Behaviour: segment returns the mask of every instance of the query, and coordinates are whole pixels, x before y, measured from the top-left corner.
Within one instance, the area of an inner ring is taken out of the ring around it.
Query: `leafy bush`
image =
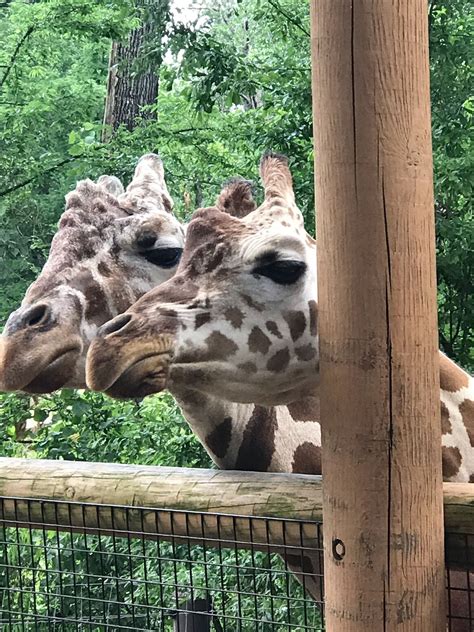
[[[116,401],[96,393],[65,390],[47,397],[33,398],[9,394],[0,396],[0,418],[2,442],[0,450],[3,455],[39,458],[145,464],[156,465],[200,467],[211,467],[210,459],[190,430],[174,400],[167,394],[145,398],[142,402],[128,401]]]

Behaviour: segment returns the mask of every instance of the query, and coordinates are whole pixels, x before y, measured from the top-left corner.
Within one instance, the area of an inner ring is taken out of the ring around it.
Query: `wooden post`
[[[435,261],[427,20],[427,0],[312,0],[312,39],[321,370],[321,419],[323,426],[323,513],[324,517],[326,622],[328,632],[445,632],[443,534]]]

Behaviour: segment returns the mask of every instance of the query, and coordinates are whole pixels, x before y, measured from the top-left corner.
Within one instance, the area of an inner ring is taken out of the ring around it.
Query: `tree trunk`
[[[104,143],[122,124],[131,132],[136,125],[138,117],[145,119],[156,119],[156,112],[143,111],[144,106],[153,105],[157,99],[159,84],[159,67],[161,63],[161,42],[168,13],[169,1],[160,2],[155,1],[148,11],[141,26],[131,32],[126,43],[113,42],[111,49],[109,61],[109,69],[104,117],[104,127],[102,137]],[[152,47],[154,52],[153,56],[147,56],[147,63],[143,62],[144,53]],[[137,4],[143,6],[141,0]]]

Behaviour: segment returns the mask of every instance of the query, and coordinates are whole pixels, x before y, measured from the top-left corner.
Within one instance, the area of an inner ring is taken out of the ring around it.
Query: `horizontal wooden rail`
[[[238,540],[242,542],[266,543],[268,539],[276,545],[300,546],[303,533],[305,543],[314,546],[314,529],[300,529],[300,525],[285,525],[285,533],[278,523],[267,524],[262,518],[281,518],[309,521],[322,521],[322,479],[318,476],[177,468],[99,463],[0,458],[0,475],[1,519],[12,524],[39,524],[43,521],[67,529],[97,529],[152,534],[158,529],[161,534],[193,538],[197,541],[204,538]],[[474,559],[474,484],[444,483],[445,531],[447,535],[447,558],[458,567],[467,567],[467,559]],[[158,523],[155,512],[127,512],[126,507],[142,507],[160,510]],[[59,501],[55,506],[44,503],[32,503],[25,500]],[[173,511],[195,511],[196,515],[180,516]],[[82,507],[82,503],[103,506],[99,513],[96,507]],[[209,514],[225,514],[217,520],[213,515],[201,517],[202,512]],[[79,503],[62,507],[60,501]],[[246,515],[254,517],[251,529]],[[108,506],[119,506],[112,511]],[[462,534],[473,534],[469,539]],[[236,521],[233,516],[242,516]]]

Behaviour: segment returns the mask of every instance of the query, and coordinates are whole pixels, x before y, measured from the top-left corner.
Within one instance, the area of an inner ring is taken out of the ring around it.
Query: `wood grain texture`
[[[41,522],[43,517],[65,529],[86,527],[92,529],[100,526],[148,533],[151,537],[159,528],[164,537],[173,533],[189,534],[199,539],[203,537],[202,524],[199,516],[187,522],[177,514],[172,518],[170,512],[182,510],[223,514],[220,527],[229,533],[233,532],[233,520],[224,515],[285,518],[312,521],[322,519],[322,479],[318,476],[127,465],[115,464],[0,458],[0,518],[14,523]],[[474,560],[474,537],[469,540],[469,548],[466,552],[464,538],[455,538],[456,534],[474,533],[474,485],[444,482],[445,530],[450,534],[446,556],[460,568],[467,568],[468,559]],[[126,512],[122,507],[162,508],[162,516],[157,526],[153,512],[143,522],[141,513]],[[253,541],[265,543],[267,536],[265,522],[254,522]],[[44,503],[7,500],[12,498],[77,503],[77,506],[56,506],[45,507]],[[238,531],[243,540],[248,542],[250,537],[248,518],[236,522]],[[297,546],[301,544],[299,529],[289,529],[285,535],[285,542]],[[205,518],[205,535],[216,538],[217,522],[210,518]],[[282,544],[282,530],[275,525],[269,532],[276,545]],[[306,530],[309,546],[315,546],[314,530]],[[80,503],[88,503],[92,506],[84,511]],[[98,511],[94,505],[103,505],[104,509]],[[117,506],[112,515],[109,505]]]
[[[444,631],[443,552],[437,324],[427,19],[427,0],[312,0],[312,45],[314,100],[321,388],[321,418],[323,433],[325,573],[326,577],[326,624],[328,632],[439,632]],[[343,541],[346,555],[340,560],[333,553],[333,541]]]

